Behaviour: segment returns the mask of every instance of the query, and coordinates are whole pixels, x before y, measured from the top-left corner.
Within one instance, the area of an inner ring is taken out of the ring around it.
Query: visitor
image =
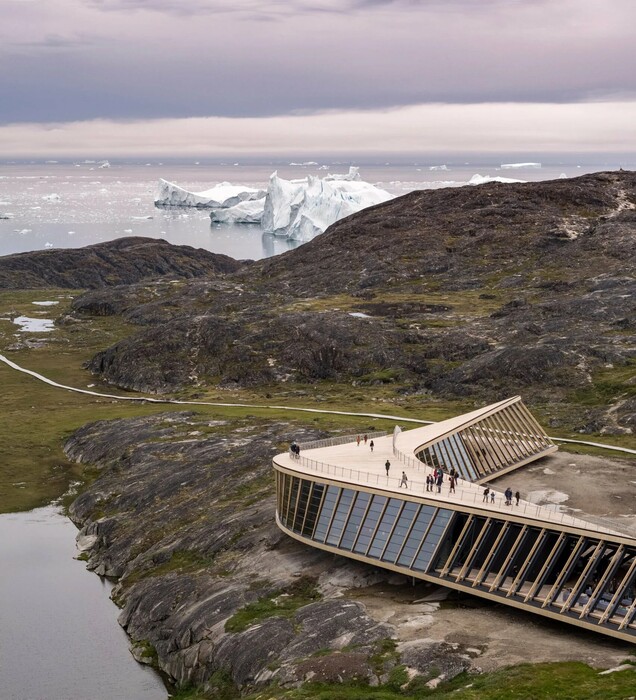
[[[493,491],[490,492],[491,504],[495,504],[495,492]]]
[[[369,444],[371,452],[373,452],[374,447],[374,443],[372,439]]]
[[[389,476],[390,465],[390,461],[387,459],[385,464],[385,468],[387,477]]]
[[[512,501],[513,493],[510,487],[508,487],[505,491],[505,504],[509,506],[512,505]]]
[[[488,502],[488,498],[490,491],[491,490],[487,487],[486,487],[483,492],[483,497],[482,502]]]
[[[518,491],[516,491],[514,495],[514,496],[516,500],[516,505],[519,506],[520,496],[520,492]]]
[[[405,488],[408,488],[408,479],[406,474],[403,470],[399,487],[405,486]]]
[[[357,435],[356,438],[357,446],[359,446],[361,441],[361,439],[360,435]]]

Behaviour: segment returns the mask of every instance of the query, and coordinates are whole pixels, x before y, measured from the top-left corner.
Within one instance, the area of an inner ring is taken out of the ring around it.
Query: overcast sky
[[[269,0],[0,0],[0,158],[24,155],[238,155],[251,154],[494,151],[603,151],[623,153],[636,151],[636,0]]]

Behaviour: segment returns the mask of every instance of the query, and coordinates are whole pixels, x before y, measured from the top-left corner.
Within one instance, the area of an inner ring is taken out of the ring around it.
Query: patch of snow
[[[554,475],[555,473],[554,471],[549,468],[544,468],[543,471],[544,474],[549,475]]]
[[[358,318],[371,318],[371,316],[361,312],[351,312],[347,315]]]
[[[20,326],[19,331],[22,332],[50,332],[54,330],[54,321],[47,319],[38,319],[25,316],[20,316],[13,319],[13,323]]]
[[[429,171],[447,171],[450,169],[444,164],[440,165],[429,166]]]
[[[56,202],[62,201],[60,195],[56,193],[52,193],[52,194],[42,196],[41,200],[45,201]]]
[[[155,199],[155,205],[160,207],[165,206],[195,207],[202,208],[227,208],[232,207],[244,201],[261,199],[265,197],[265,191],[241,185],[234,185],[228,182],[223,182],[208,190],[196,193],[187,190],[165,180],[161,179],[159,196]]]
[[[105,160],[101,162],[98,167],[101,169],[110,168],[111,166],[108,160]]]
[[[54,244],[50,242],[47,241],[44,247],[48,249],[49,248],[53,248],[54,246]]]
[[[60,301],[33,301],[32,304],[40,306],[49,306],[58,305]]]
[[[149,215],[147,216],[131,216],[132,220],[150,220],[154,218],[153,216]]]

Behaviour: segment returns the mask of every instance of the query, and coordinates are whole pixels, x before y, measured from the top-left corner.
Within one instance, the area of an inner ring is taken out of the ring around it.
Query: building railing
[[[368,440],[386,436],[391,434],[385,431],[374,431],[376,432],[359,433],[352,435],[337,436],[332,438],[297,443],[301,450],[310,449],[315,449],[334,446],[356,442],[359,436],[362,442],[365,434]]]
[[[320,474],[333,476],[354,485],[358,483],[394,490],[400,488],[401,476],[397,477],[373,473],[353,468],[342,467],[311,459],[301,454],[297,456],[290,452],[291,459],[302,467]],[[455,491],[444,496],[437,489],[437,485],[433,484],[432,490],[427,491],[425,481],[409,480],[404,492],[419,496],[429,494],[440,497],[442,502],[446,500],[450,503],[459,502],[472,505],[493,512],[488,506],[496,505],[503,506],[505,495],[489,487],[488,501],[484,497],[484,489],[476,486],[469,489],[461,487],[462,479],[458,479]],[[581,519],[577,519],[548,507],[524,502],[522,505],[505,506],[510,514],[536,519],[545,524],[554,523],[581,528],[581,523],[594,526],[594,532],[611,534],[615,536],[629,537],[629,536]],[[418,470],[433,472],[432,468],[420,461],[401,454],[407,461],[401,462],[410,466],[409,461],[417,462]],[[447,491],[449,482],[447,476],[441,488]],[[494,492],[496,500],[494,505],[491,501],[490,492]]]

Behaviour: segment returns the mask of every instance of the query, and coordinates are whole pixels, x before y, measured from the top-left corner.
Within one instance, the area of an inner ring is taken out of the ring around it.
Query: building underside
[[[317,447],[302,445],[300,456],[285,453],[274,457],[277,491],[277,522],[283,531],[307,544],[420,579],[466,592],[632,642],[636,640],[636,541],[625,534],[522,501],[508,505],[501,493],[486,499],[479,483],[543,456],[557,449],[517,397],[463,416],[428,426],[374,438],[374,451],[354,438],[349,442]],[[445,471],[443,486],[427,488],[425,476]],[[449,489],[449,471],[461,474],[453,493]],[[385,459],[405,476],[389,474]]]

